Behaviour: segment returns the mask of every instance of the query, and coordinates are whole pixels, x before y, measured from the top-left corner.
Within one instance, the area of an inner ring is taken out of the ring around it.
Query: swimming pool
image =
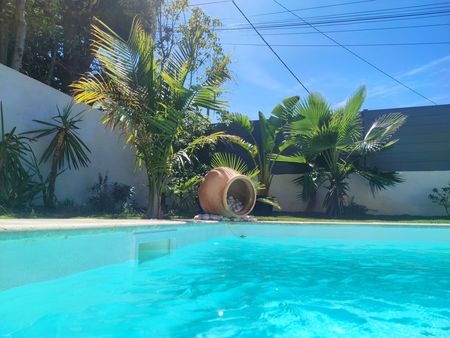
[[[428,336],[448,337],[450,333],[450,228],[406,228],[402,227],[239,224],[235,225],[215,224],[210,225],[112,230],[70,231],[0,234],[0,336],[13,337],[334,337]]]

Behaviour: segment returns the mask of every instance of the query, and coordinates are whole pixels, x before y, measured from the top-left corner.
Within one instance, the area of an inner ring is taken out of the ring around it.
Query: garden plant
[[[399,139],[393,139],[393,135],[405,123],[406,117],[398,112],[381,116],[372,123],[365,132],[360,111],[366,96],[366,90],[363,85],[351,96],[343,107],[332,109],[331,105],[320,94],[312,93],[303,101],[298,101],[293,109],[292,120],[286,128],[286,139],[283,144],[283,149],[290,149],[294,154],[276,156],[277,161],[306,164],[308,169],[295,181],[302,186],[301,198],[305,201],[313,200],[321,187],[325,188],[325,194],[323,205],[328,214],[334,216],[341,215],[349,198],[349,176],[357,175],[367,180],[373,193],[379,190],[388,188],[403,181],[397,172],[382,171],[368,164],[368,158],[395,145]]]

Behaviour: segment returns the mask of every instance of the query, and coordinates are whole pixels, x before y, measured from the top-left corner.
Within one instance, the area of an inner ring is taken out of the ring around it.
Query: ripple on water
[[[12,335],[19,337],[49,336],[204,337],[363,337],[386,336],[429,336],[448,337],[450,330],[450,248],[419,245],[412,243],[373,243],[361,241],[347,241],[248,238],[242,239],[224,238],[189,246],[178,250],[171,256],[162,257],[139,266],[127,263],[107,266],[46,282],[27,285],[0,292],[0,336]]]

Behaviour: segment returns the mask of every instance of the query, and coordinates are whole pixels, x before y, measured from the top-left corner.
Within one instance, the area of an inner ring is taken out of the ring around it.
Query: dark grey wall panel
[[[366,129],[370,127],[371,123],[378,117],[385,114],[397,112],[407,116],[407,120],[403,127],[398,131],[395,137],[401,140],[391,149],[372,158],[369,162],[384,170],[414,171],[450,170],[450,105],[438,105],[436,106],[431,106],[400,108],[373,110],[363,110],[364,125]]]
[[[385,114],[394,113],[401,113],[407,116],[407,121],[394,137],[400,139],[398,143],[391,149],[369,159],[369,163],[374,165],[383,170],[398,171],[427,171],[450,170],[450,105],[445,105],[414,107],[385,109],[377,110],[365,110],[362,112],[364,128],[367,130],[376,118]],[[280,163],[275,165],[274,170],[276,174],[300,173],[305,171],[304,166],[296,165],[285,163]],[[225,148],[219,145],[218,150],[223,151],[225,150],[235,152],[244,157],[244,152],[237,147]],[[255,138],[259,144],[260,139],[258,121],[254,121],[255,131]],[[244,136],[246,134],[235,127],[231,127],[227,130],[234,134]]]

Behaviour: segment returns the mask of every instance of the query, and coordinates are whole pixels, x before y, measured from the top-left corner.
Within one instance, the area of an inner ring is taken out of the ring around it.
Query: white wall
[[[388,215],[412,215],[431,216],[446,215],[443,208],[432,203],[428,198],[428,196],[433,188],[439,188],[447,185],[450,180],[450,171],[410,171],[408,172],[399,172],[405,181],[389,189],[378,192],[373,196],[367,182],[358,176],[353,176],[350,181],[350,186],[349,197],[354,196],[356,203],[364,205],[370,209],[369,213],[373,214]],[[299,175],[275,175],[270,192],[279,199],[281,205],[284,211],[293,212],[305,211],[306,205],[296,198],[301,189],[292,182]],[[321,191],[313,208],[312,211],[320,211],[323,199],[324,191]]]
[[[138,202],[145,203],[146,189],[146,178],[142,171],[134,172],[134,155],[125,144],[124,140],[118,133],[104,127],[100,122],[101,112],[94,110],[84,112],[84,120],[80,125],[80,135],[83,141],[87,144],[91,151],[90,157],[91,163],[89,167],[76,170],[67,171],[58,177],[56,193],[59,200],[71,199],[77,202],[85,202],[89,194],[89,188],[97,181],[98,173],[108,173],[110,182],[115,181],[135,186],[137,191]],[[71,97],[20,73],[0,64],[0,99],[3,103],[3,108],[5,116],[6,131],[16,126],[18,132],[23,132],[43,127],[31,120],[35,119],[47,121],[57,114],[56,106],[62,107],[71,101]],[[48,142],[48,138],[32,144],[36,154],[39,158]],[[74,112],[89,109],[87,105],[77,105]]]
[[[135,172],[134,163],[134,154],[126,147],[123,138],[117,133],[105,128],[100,122],[101,112],[97,111],[89,111],[84,114],[84,120],[81,126],[80,135],[92,151],[90,158],[92,162],[88,168],[82,168],[77,171],[67,171],[58,178],[57,187],[57,195],[60,200],[71,199],[80,202],[86,201],[89,194],[88,189],[96,182],[98,173],[108,172],[110,181],[116,181],[135,186],[138,193],[138,202],[145,203],[146,196],[146,178],[142,171]],[[432,188],[445,186],[450,180],[450,171],[425,171],[423,172],[402,172],[405,182],[397,185],[393,188],[378,193],[373,197],[367,183],[357,177],[353,178],[350,185],[350,196],[355,196],[355,202],[365,205],[375,214],[445,215],[443,209],[429,202],[428,195]],[[19,133],[40,127],[32,119],[48,120],[56,114],[56,105],[62,107],[72,100],[69,96],[0,64],[0,99],[3,103],[6,120],[7,130],[17,125]],[[301,189],[291,181],[298,175],[276,175],[273,181],[270,193],[278,198],[284,211],[305,211],[306,205],[296,198]],[[324,192],[321,191],[316,203],[309,210],[320,211]],[[39,157],[45,145],[45,140],[33,145],[36,153]],[[83,105],[77,105],[76,110],[89,109]]]

